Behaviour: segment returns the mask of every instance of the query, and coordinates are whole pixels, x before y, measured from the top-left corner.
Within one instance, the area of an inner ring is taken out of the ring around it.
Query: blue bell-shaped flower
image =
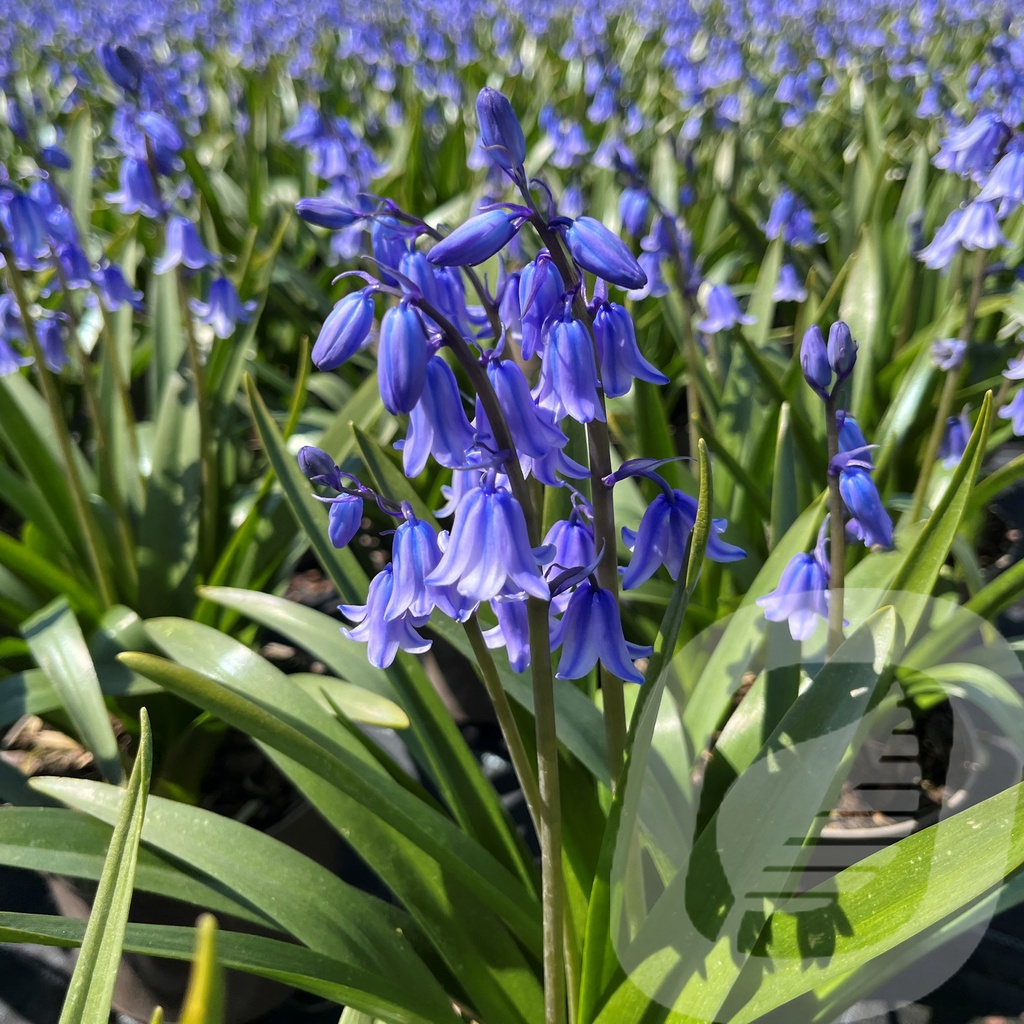
[[[359,531],[363,515],[363,500],[360,496],[351,494],[342,494],[330,500],[328,528],[328,535],[334,547],[341,549],[347,547]]]
[[[526,155],[526,142],[521,126],[509,100],[494,88],[484,87],[477,96],[476,106],[482,147],[493,162],[515,181],[525,177],[523,166]]]
[[[552,631],[551,642],[552,650],[563,647],[556,677],[560,679],[578,679],[588,674],[598,662],[620,679],[641,684],[644,677],[633,665],[633,660],[651,655],[652,648],[628,643],[624,637],[618,605],[612,593],[586,579],[573,592],[562,618]]]
[[[354,355],[363,345],[369,336],[374,320],[373,288],[367,288],[348,294],[339,301],[324,322],[312,351],[312,362],[322,371],[334,370]]]
[[[772,622],[788,622],[793,640],[802,641],[809,639],[814,632],[819,618],[827,621],[829,601],[828,587],[829,579],[828,569],[814,556],[803,552],[794,556],[783,571],[778,587],[772,592],[757,599],[757,604],[765,610],[765,618]]]
[[[403,447],[403,468],[406,476],[413,477],[422,472],[431,454],[440,465],[450,468],[457,468],[465,465],[468,450],[475,444],[474,434],[465,413],[456,378],[452,370],[441,356],[434,355],[428,360],[425,379],[421,397],[410,413],[409,429]]]
[[[510,491],[496,483],[494,471],[489,471],[477,486],[466,493],[455,512],[455,520],[448,545],[436,569],[427,578],[427,583],[436,586],[455,585],[458,592],[474,602],[489,601],[504,593],[521,591],[544,600],[550,595],[529,542],[523,510]]]
[[[617,303],[605,302],[599,305],[594,315],[593,328],[600,365],[602,386],[607,397],[617,397],[627,394],[631,387],[634,379],[660,385],[668,384],[670,380],[642,356],[638,347],[633,322],[627,310]]]
[[[381,397],[386,409],[394,415],[410,412],[420,399],[426,378],[428,355],[426,332],[418,312],[411,307],[407,299],[403,299],[398,305],[387,310],[381,321],[378,357],[378,380]]]
[[[353,628],[342,628],[341,633],[350,640],[368,643],[367,657],[370,663],[376,668],[385,668],[391,665],[400,649],[412,653],[423,653],[432,645],[415,631],[424,624],[426,620],[406,615],[393,619],[385,618],[385,611],[391,599],[394,587],[393,564],[389,564],[371,580],[366,606],[340,605],[339,608],[346,617],[359,624]]]
[[[566,301],[562,316],[550,324],[543,356],[539,383],[535,395],[538,404],[552,412],[558,420],[567,415],[581,423],[606,419],[598,391],[598,381],[593,344],[586,326],[572,315],[570,302]]]
[[[524,359],[529,360],[542,348],[544,326],[555,311],[565,291],[565,285],[547,250],[543,248],[534,259],[524,267],[518,280],[518,305],[521,328],[521,346]]]

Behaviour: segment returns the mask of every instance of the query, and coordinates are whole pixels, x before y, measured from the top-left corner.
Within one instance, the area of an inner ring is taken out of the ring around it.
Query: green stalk
[[[534,826],[539,835],[541,819],[541,801],[536,774],[530,757],[527,752],[493,658],[482,633],[477,614],[475,613],[463,625],[468,639],[481,670],[481,677],[496,714],[514,768],[523,790],[524,797]]]
[[[7,276],[21,315],[26,335],[34,358],[39,381],[49,412],[69,483],[72,502],[81,527],[91,570],[104,605],[112,606],[117,599],[107,564],[102,555],[103,545],[97,524],[91,510],[74,455],[73,445],[61,408],[59,395],[51,373],[45,364],[44,354],[36,333],[22,279],[5,234],[0,233],[0,253],[6,262]]]
[[[825,403],[827,449],[829,470],[828,474],[830,542],[829,614],[828,623],[828,657],[832,656],[843,642],[845,561],[845,531],[843,510],[844,505],[840,490],[839,475],[831,472],[832,461],[839,453],[839,434],[836,413],[836,399],[834,395],[828,398]]]
[[[968,362],[966,353],[959,369],[948,371],[940,397],[935,417],[922,460],[921,469],[915,489],[909,516],[912,523],[920,519],[938,452],[960,383],[966,372]],[[983,289],[988,251],[978,249],[975,254],[970,292],[963,322],[958,339],[969,344],[975,326],[977,311]],[[1000,391],[1000,397],[1004,397],[1005,387],[1006,381]]]
[[[563,948],[565,888],[563,870],[557,735],[548,621],[548,602],[531,597],[527,599],[536,731],[540,821],[539,837],[542,865],[543,951],[545,1024],[564,1024],[566,1017],[566,992]]]

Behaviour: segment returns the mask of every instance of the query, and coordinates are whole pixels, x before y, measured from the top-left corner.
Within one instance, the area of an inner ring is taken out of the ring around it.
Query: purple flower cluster
[[[431,459],[453,473],[439,517],[454,517],[449,530],[437,530],[394,501],[342,473],[325,452],[304,448],[299,463],[311,481],[329,490],[332,542],[348,542],[358,528],[364,498],[398,520],[388,565],[373,579],[366,605],[341,609],[356,624],[346,635],[367,642],[370,662],[386,667],[400,650],[420,652],[429,644],[420,633],[434,610],[461,622],[486,605],[496,625],[485,633],[489,646],[504,646],[515,671],[528,668],[531,649],[526,601],[533,599],[548,604],[550,649],[561,650],[557,676],[578,679],[599,663],[622,679],[640,682],[644,676],[633,663],[651,652],[625,640],[617,596],[598,580],[594,508],[573,483],[591,472],[566,455],[568,421],[587,426],[605,422],[607,400],[627,394],[636,380],[665,385],[667,378],[643,356],[631,316],[609,291],[644,288],[648,276],[625,243],[594,217],[560,213],[545,185],[525,179],[526,146],[519,123],[506,97],[485,88],[477,101],[482,152],[517,190],[523,202],[490,203],[445,235],[387,201],[377,201],[372,210],[343,212],[329,200],[301,201],[298,212],[319,227],[368,227],[379,274],[340,301],[324,324],[312,355],[320,369],[334,369],[373,341],[376,299],[393,295],[380,319],[376,367],[382,401],[391,414],[408,416],[408,433],[400,445],[406,475],[417,476]],[[654,480],[660,490],[635,531],[622,530],[632,557],[621,583],[626,590],[643,584],[662,566],[678,579],[697,514],[696,499],[667,484],[644,459],[591,484],[609,489],[630,475]],[[494,295],[465,270],[505,252],[529,224],[543,243],[531,260],[510,271],[502,261]],[[538,538],[527,481],[571,492],[571,512]],[[745,554],[719,537],[726,523],[717,519],[707,556],[725,562]],[[466,407],[457,370],[473,391],[472,406]]]

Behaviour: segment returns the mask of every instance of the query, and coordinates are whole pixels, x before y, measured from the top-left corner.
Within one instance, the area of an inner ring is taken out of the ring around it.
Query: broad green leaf
[[[888,669],[896,637],[896,616],[891,608],[882,610],[845,642],[783,718],[755,760],[728,791],[711,822],[698,837],[688,855],[685,850],[666,851],[676,872],[643,920],[626,953],[628,973],[633,982],[650,995],[671,993],[670,1006],[699,1020],[717,1021],[749,955],[750,941],[763,928],[764,918],[750,903],[770,914],[801,873],[800,855],[786,851],[814,830],[822,808],[830,807],[842,782],[838,767],[890,677]],[[780,873],[765,875],[766,866],[777,864]],[[744,842],[742,836],[757,833],[758,843]]]
[[[362,687],[347,683],[332,677],[313,673],[293,673],[288,676],[290,681],[301,688],[316,700],[326,709],[334,713],[334,707],[339,708],[347,718],[355,722],[390,729],[407,729],[410,724],[407,714],[394,702]]]
[[[182,319],[181,298],[176,270],[150,276],[146,304],[151,317],[151,333],[153,353],[147,377],[147,389],[150,408],[159,409],[179,372],[186,352],[185,334]],[[186,309],[185,315],[191,315]]]
[[[942,567],[945,563],[965,512],[973,485],[985,456],[985,443],[989,428],[992,409],[992,396],[990,391],[986,396],[970,439],[961,459],[941,499],[911,547],[889,586],[889,593],[894,595],[901,591],[923,595],[931,594]]]
[[[831,902],[837,895],[837,907],[847,926],[835,936],[835,947],[827,958],[806,957],[805,921],[795,904],[778,910],[756,954],[771,963],[771,970],[761,974],[755,994],[730,1020],[738,1024],[749,1024],[774,1008],[877,959],[1001,883],[1024,859],[1024,786],[1015,786],[866,858],[807,893],[807,899],[818,893]]]
[[[108,1024],[112,999],[133,890],[135,872],[151,773],[151,735],[146,710],[142,709],[140,723],[140,741],[135,763],[121,802],[92,910],[61,1014],[60,1024]]]
[[[543,995],[537,972],[493,909],[451,874],[451,867],[417,847],[414,841],[386,825],[379,830],[378,842],[367,844],[361,821],[342,794],[321,776],[274,751],[268,751],[276,764],[327,821],[348,838],[355,850],[369,862],[420,926],[425,938],[432,943],[482,1019],[507,1021],[511,1024],[529,1024],[543,1015]]]
[[[459,1024],[451,1005],[436,1001],[432,1004],[417,991],[403,989],[395,985],[393,977],[372,972],[292,943],[255,935],[224,931],[219,936],[219,953],[222,966],[266,977],[333,1001],[359,1007],[388,1024],[439,1024],[446,1021]],[[0,913],[0,941],[33,943],[73,947],[81,944],[85,923],[64,918],[29,914]],[[187,961],[192,958],[195,942],[194,928],[160,925],[128,924],[123,947],[129,952]]]
[[[261,913],[312,950],[339,963],[335,980],[346,985],[353,976],[359,979],[357,986],[389,1002],[399,1000],[427,1020],[443,1020],[451,1003],[410,946],[407,936],[416,929],[407,914],[345,883],[300,852],[241,823],[204,810],[154,796],[149,800],[142,841],[166,856],[185,863],[215,881],[222,890]],[[107,823],[116,819],[122,796],[118,789],[85,780],[47,779],[33,782],[41,791]],[[191,956],[192,930],[187,929],[188,942],[184,949],[184,958]],[[222,943],[223,963],[231,965]]]
[[[858,421],[866,429],[877,421],[877,417],[872,406],[877,364],[876,350],[882,325],[882,309],[884,293],[878,240],[874,231],[869,228],[862,235],[840,305],[840,318],[846,321],[854,338],[858,343],[857,368],[852,379],[852,407]]]
[[[235,609],[282,634],[320,660],[341,677],[384,696],[397,699],[418,742],[414,752],[463,826],[532,887],[533,874],[491,784],[487,782],[435,689],[415,660],[402,658],[383,673],[367,665],[365,647],[343,637],[338,622],[320,612],[277,597],[228,588],[202,588],[201,593],[205,598]],[[465,646],[462,629],[452,623],[451,633]]]
[[[84,744],[92,753],[105,778],[119,783],[124,778],[117,742],[104,701],[96,669],[80,628],[66,600],[60,597],[23,624],[22,632],[38,665],[45,673],[61,701]]]
[[[758,272],[758,276],[747,309],[747,314],[755,319],[753,324],[743,325],[740,329],[751,342],[760,347],[764,346],[772,329],[775,307],[774,291],[777,284],[783,257],[783,240],[780,236],[770,242]]]
[[[33,789],[37,802],[46,800],[47,807],[0,806],[0,864],[93,881],[99,879],[111,835],[111,829],[100,822],[55,805]],[[196,876],[186,864],[177,865],[143,846],[140,850],[136,869],[135,886],[137,890],[168,897],[221,913],[274,928],[275,921]]]
[[[352,815],[359,814],[365,833],[353,829],[352,841],[378,842],[383,828],[394,828],[458,878],[488,906],[497,911],[518,936],[535,948],[539,941],[539,922],[536,901],[510,873],[472,839],[390,778],[366,770],[367,761],[333,743],[327,746],[322,733],[318,743],[308,736],[305,729],[289,723],[257,703],[199,673],[152,656],[134,654],[121,656],[133,669],[161,683],[168,690],[201,707],[295,761],[351,800]],[[373,853],[367,848],[363,854],[373,863]]]

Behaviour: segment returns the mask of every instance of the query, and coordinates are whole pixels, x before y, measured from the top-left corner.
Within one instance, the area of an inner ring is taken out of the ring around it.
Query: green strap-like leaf
[[[93,755],[105,778],[119,783],[124,777],[117,744],[93,661],[80,628],[65,598],[59,598],[23,624],[22,631],[37,663],[46,674],[84,743]]]
[[[138,753],[117,817],[90,917],[60,1018],[60,1024],[108,1024],[111,1004],[133,890],[135,871],[151,773],[151,734],[146,710],[142,709],[140,717],[140,740]]]
[[[223,932],[218,935],[218,952],[223,966],[272,979],[326,999],[356,1007],[389,1024],[459,1024],[450,1003],[429,1003],[419,991],[396,985],[393,975],[375,974],[292,943],[249,934]],[[0,913],[0,942],[22,942],[73,947],[81,944],[86,922],[44,915]],[[124,949],[129,952],[186,961],[192,958],[195,942],[195,929],[176,926],[128,924],[124,940]]]
[[[317,953],[345,966],[334,977],[343,984],[355,976],[357,987],[417,1008],[420,1019],[443,1019],[451,1002],[411,947],[408,936],[416,930],[408,914],[346,883],[305,855],[266,834],[212,812],[157,797],[150,798],[143,833],[144,844],[210,878],[233,899],[246,904]],[[85,780],[53,778],[33,782],[42,792],[107,823],[116,820],[123,795],[119,789]],[[186,960],[192,953],[192,929],[182,950]],[[225,944],[221,944],[224,964],[230,967]]]
[[[326,745],[323,737],[311,738],[305,730],[287,722],[255,702],[197,672],[153,656],[132,653],[121,658],[135,670],[161,683],[166,689],[199,706],[291,758],[351,798],[353,809],[360,808],[372,817],[380,817],[440,863],[502,917],[523,941],[539,949],[539,919],[536,899],[505,868],[460,829],[382,773],[367,770],[367,761],[334,744]]]
[[[806,954],[805,924],[796,905],[784,908],[773,916],[764,947],[757,949],[757,955],[772,968],[761,975],[756,991],[740,1011],[730,1018],[731,1024],[749,1024],[769,1011],[875,960],[996,886],[1024,861],[1024,786],[1018,785],[861,861],[808,893],[805,899],[812,899],[819,892],[827,898],[838,893],[838,908],[846,922],[827,958],[810,958]]]

